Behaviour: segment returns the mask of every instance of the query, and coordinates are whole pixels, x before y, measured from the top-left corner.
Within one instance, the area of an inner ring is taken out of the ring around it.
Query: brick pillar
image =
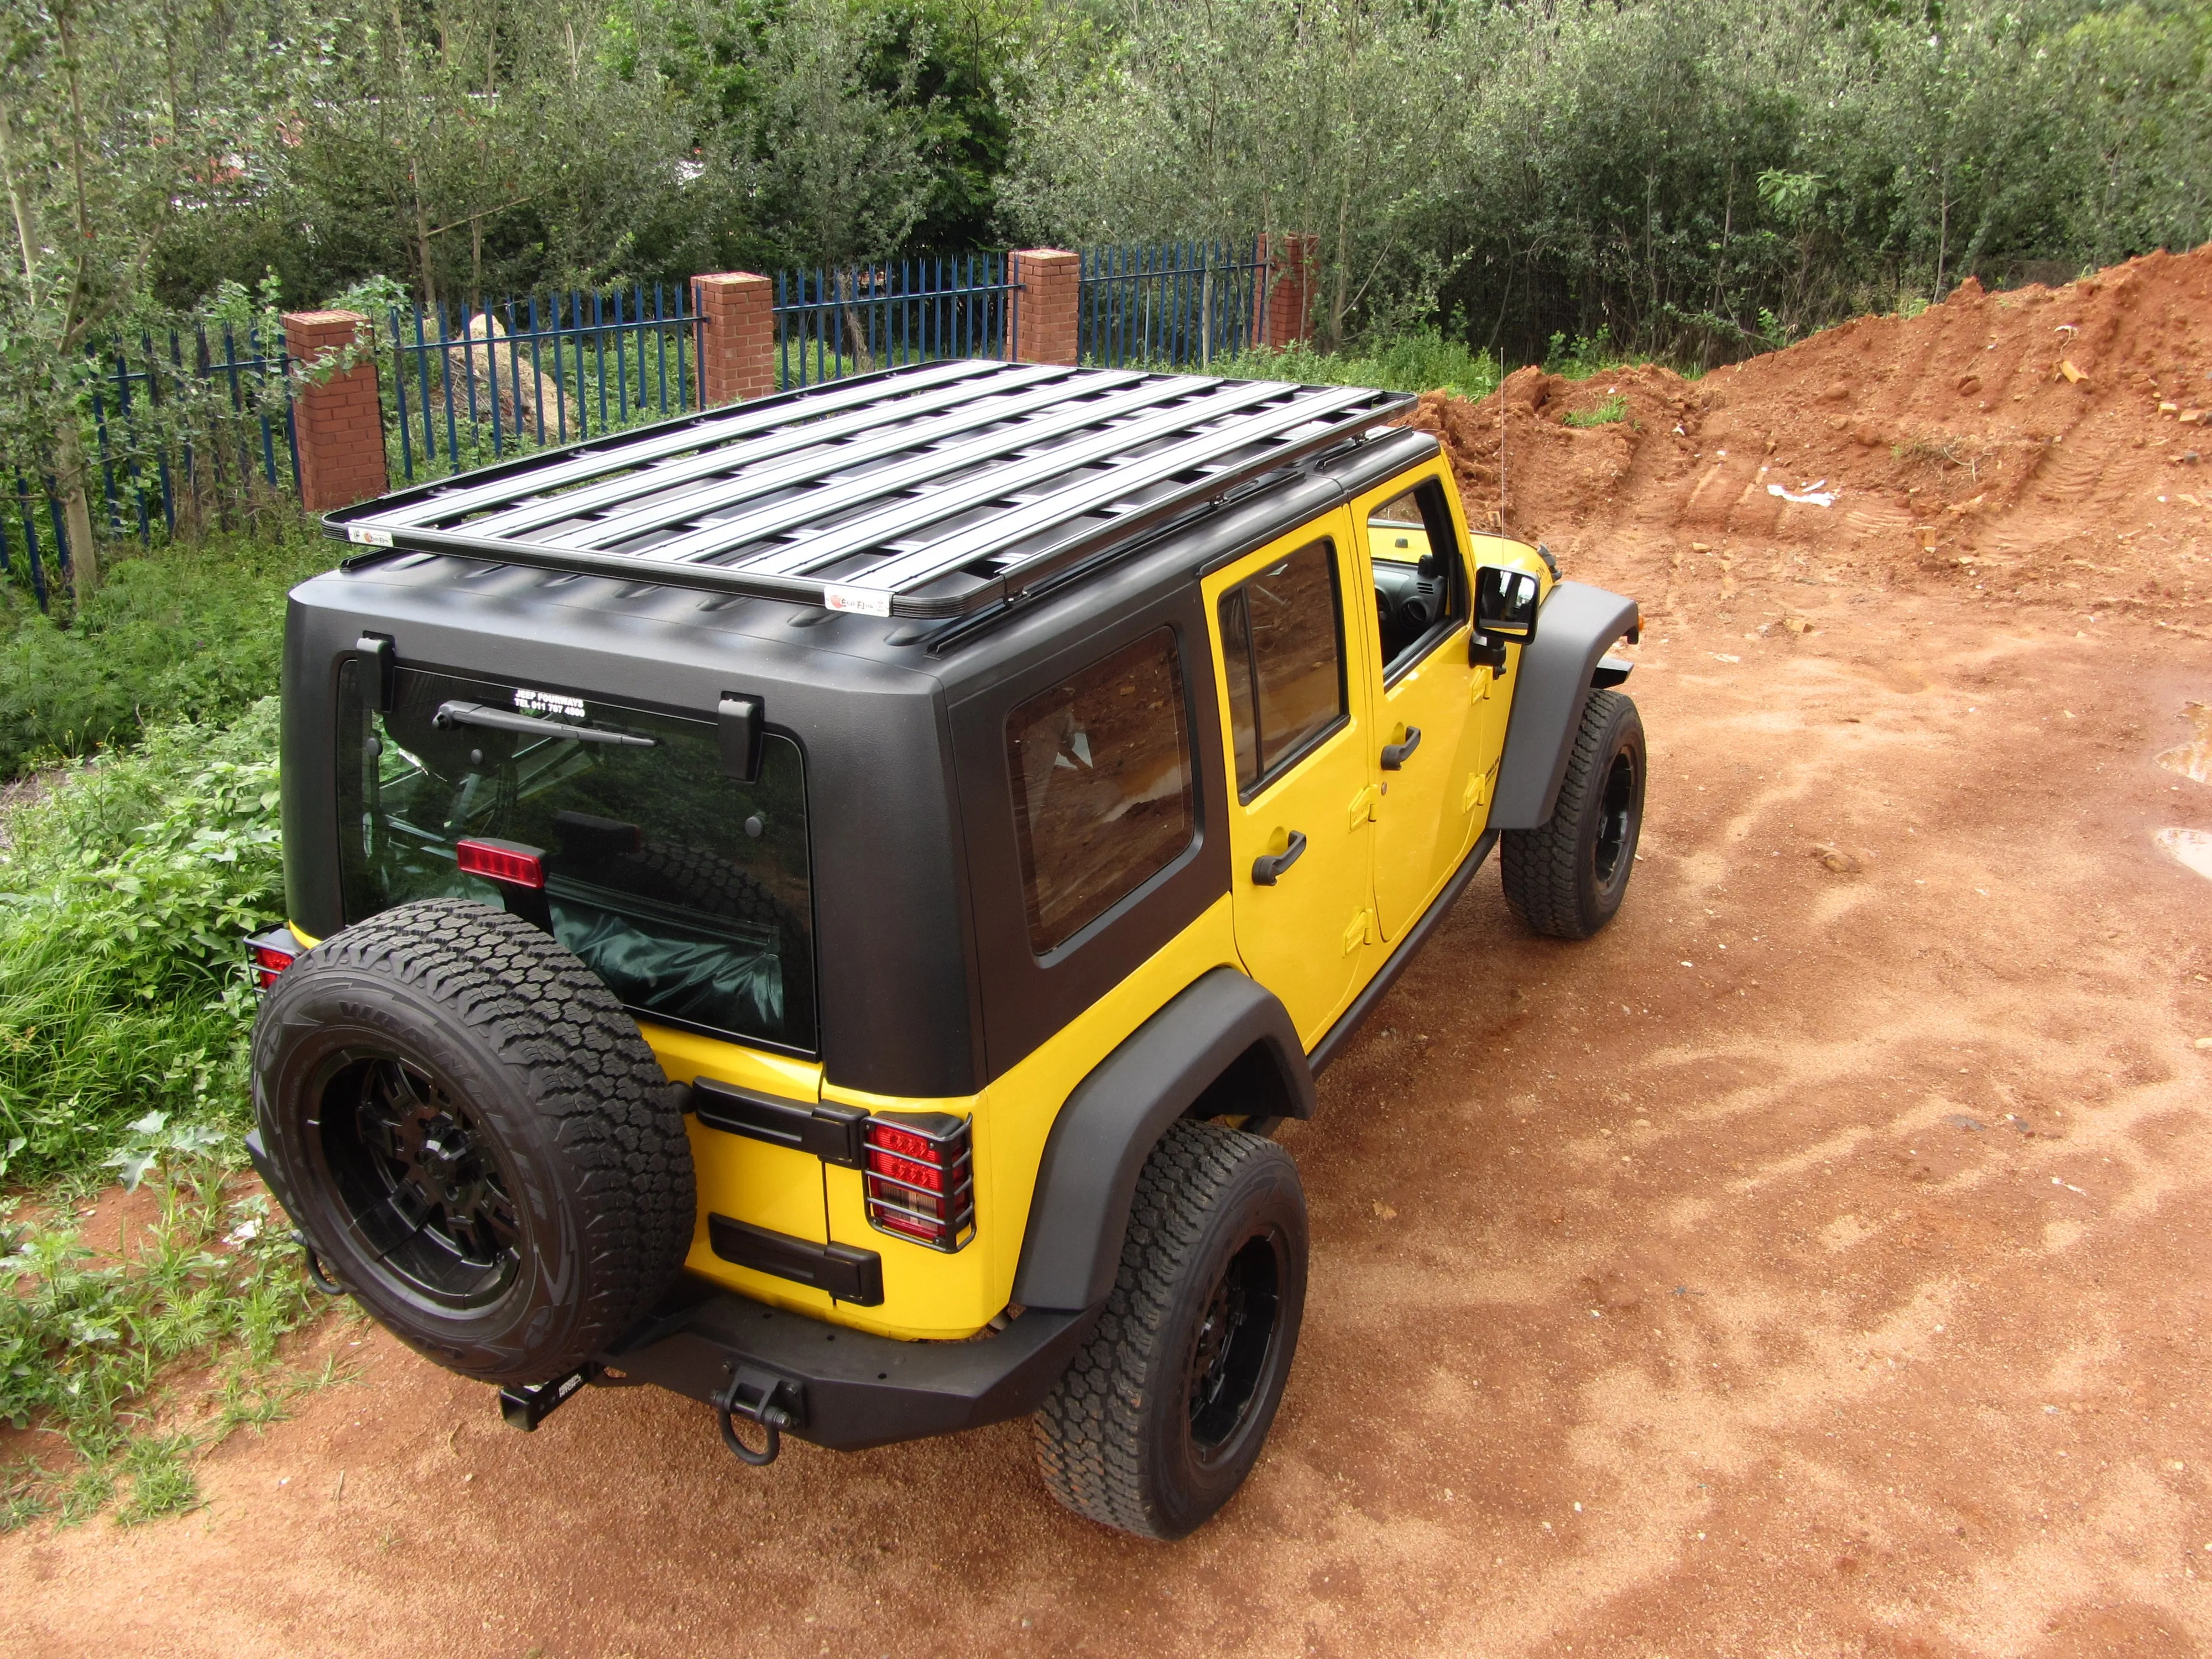
[[[775,392],[775,330],[773,285],[769,276],[733,271],[701,276],[693,279],[694,302],[700,319],[698,357],[702,404],[711,408],[766,396]]]
[[[1016,301],[1017,332],[1011,355],[1017,362],[1074,366],[1078,362],[1080,255],[1057,248],[1017,251],[1010,256],[1011,280],[1022,285]]]
[[[310,512],[328,511],[384,494],[388,487],[378,376],[374,356],[365,353],[347,371],[301,388],[294,402],[302,506]],[[308,368],[360,341],[365,347],[370,338],[368,318],[348,310],[289,313],[282,317],[288,352]]]
[[[1285,233],[1260,238],[1260,256],[1267,270],[1270,284],[1261,343],[1278,348],[1311,338],[1311,313],[1316,274],[1318,235],[1312,233]]]

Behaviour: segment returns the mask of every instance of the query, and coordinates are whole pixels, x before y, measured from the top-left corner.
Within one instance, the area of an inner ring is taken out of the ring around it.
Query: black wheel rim
[[[1611,884],[1622,866],[1624,854],[1630,844],[1636,803],[1636,762],[1632,751],[1625,749],[1614,755],[1607,771],[1601,799],[1594,852],[1595,877],[1601,888]]]
[[[350,1224],[351,1241],[370,1257],[369,1266],[416,1297],[454,1312],[482,1308],[502,1297],[520,1271],[521,1233],[510,1180],[474,1110],[423,1069],[395,1056],[356,1058],[338,1071],[323,1090],[319,1117],[321,1151]]]
[[[1266,1389],[1279,1327],[1285,1245],[1278,1231],[1249,1239],[1231,1256],[1209,1297],[1186,1364],[1188,1424],[1193,1449],[1201,1467],[1231,1457]]]

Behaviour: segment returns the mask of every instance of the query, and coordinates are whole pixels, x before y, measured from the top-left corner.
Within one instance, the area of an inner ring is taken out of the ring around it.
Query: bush
[[[0,780],[46,758],[88,754],[101,745],[135,739],[148,723],[179,716],[203,722],[226,719],[279,687],[285,594],[294,584],[333,563],[336,549],[305,527],[276,539],[218,538],[200,548],[174,545],[118,562],[85,609],[63,626],[39,613],[22,591],[0,586]]]
[[[0,853],[0,1177],[88,1181],[125,1139],[128,1124],[155,1110],[183,1122],[242,1128],[246,1110],[246,1041],[253,997],[243,967],[242,937],[280,920],[281,863],[277,817],[277,701],[263,699],[230,729],[180,721],[151,728],[137,750],[100,757],[45,799],[15,809],[0,828],[13,840]]]

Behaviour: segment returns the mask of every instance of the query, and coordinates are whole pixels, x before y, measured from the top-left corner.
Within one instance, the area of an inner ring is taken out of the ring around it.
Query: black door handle
[[[1274,885],[1282,873],[1297,860],[1306,848],[1308,838],[1301,832],[1293,830],[1289,834],[1287,848],[1282,854],[1263,854],[1255,860],[1251,878],[1256,885]]]
[[[1408,726],[1404,742],[1385,745],[1382,751],[1381,763],[1383,770],[1399,770],[1406,761],[1418,748],[1421,740],[1421,729],[1417,726]]]

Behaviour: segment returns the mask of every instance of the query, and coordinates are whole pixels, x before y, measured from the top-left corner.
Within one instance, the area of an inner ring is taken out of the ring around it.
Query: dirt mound
[[[2063,287],[1987,294],[1972,279],[1943,304],[1913,317],[1863,318],[1694,381],[1654,366],[1622,367],[1578,382],[1527,368],[1480,404],[1428,393],[1408,422],[1439,434],[1455,458],[1472,520],[1547,542],[1564,558],[1594,554],[1610,576],[1638,575],[1646,593],[1680,588],[1684,556],[1817,581],[1845,571],[1880,581],[1934,580],[2006,596],[2142,608],[2170,626],[2203,625],[2212,590],[2201,548],[2212,518],[2212,244],[2185,255],[2152,254]]]

